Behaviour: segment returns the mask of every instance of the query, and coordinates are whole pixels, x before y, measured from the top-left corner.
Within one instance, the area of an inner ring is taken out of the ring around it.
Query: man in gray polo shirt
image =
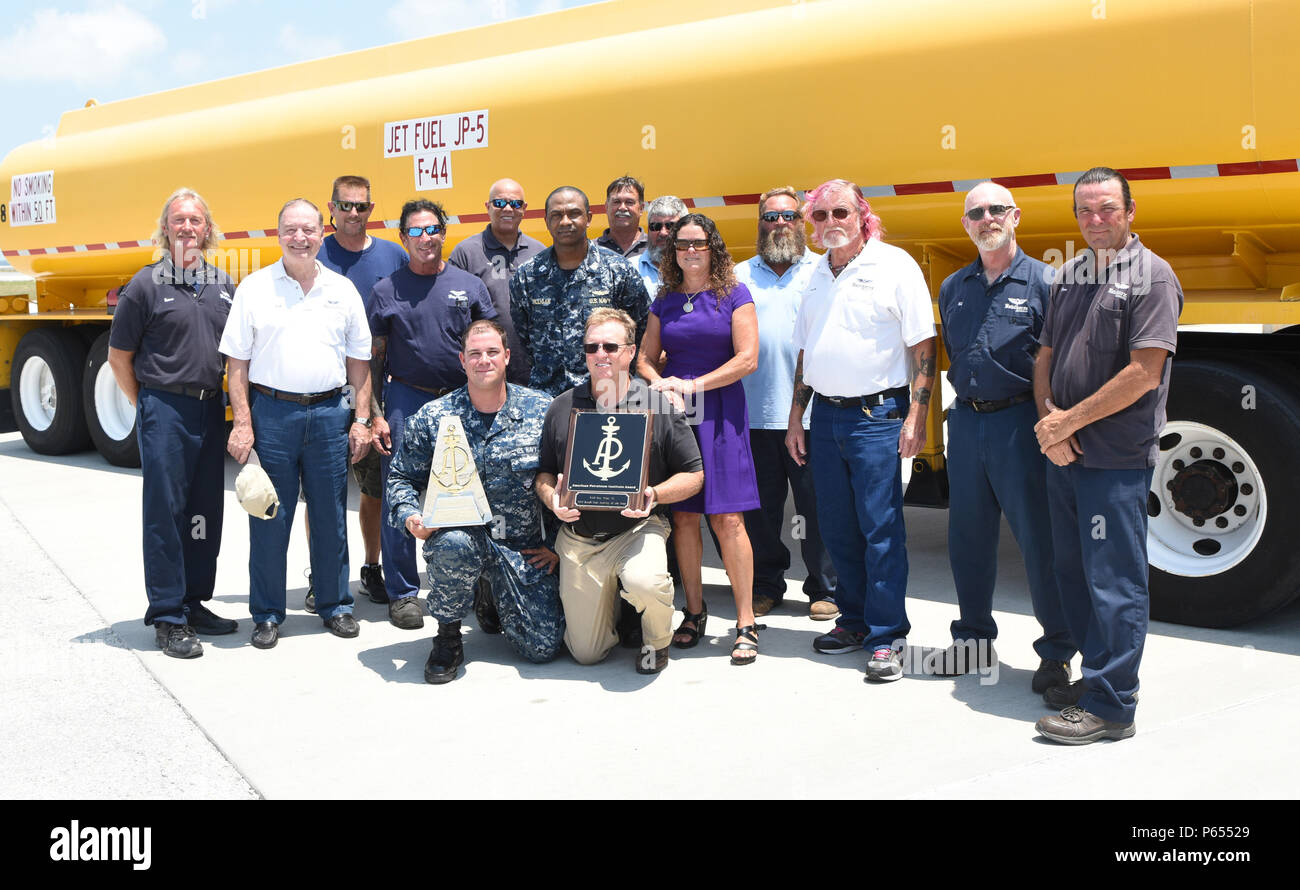
[[[531,367],[527,350],[522,347],[510,313],[509,282],[515,271],[522,265],[545,248],[545,244],[519,231],[527,206],[523,187],[513,179],[504,178],[492,184],[486,204],[489,223],[483,231],[462,240],[452,251],[446,262],[479,278],[485,285],[499,314],[497,319],[506,330],[511,359],[507,372],[508,383],[527,385]]]
[[[1071,685],[1051,687],[1043,698],[1061,713],[1039,719],[1036,729],[1047,739],[1067,744],[1084,744],[1103,739],[1124,739],[1133,735],[1138,673],[1148,625],[1147,501],[1165,416],[1169,377],[1184,293],[1169,264],[1144,247],[1130,229],[1136,212],[1127,180],[1116,170],[1099,166],[1084,173],[1074,187],[1074,212],[1088,248],[1060,269],[1051,291],[1034,372],[1034,394],[1040,418],[1035,428],[1041,449],[1050,461],[1047,478],[1056,574],[1069,633],[1082,652],[1082,678]]]

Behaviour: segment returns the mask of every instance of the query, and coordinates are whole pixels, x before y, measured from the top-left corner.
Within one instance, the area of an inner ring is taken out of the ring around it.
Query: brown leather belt
[[[142,384],[143,388],[187,396],[203,401],[218,397],[223,393],[219,387],[215,389],[166,384]]]
[[[452,391],[453,388],[430,388],[414,384],[390,374],[390,379],[407,387],[432,395],[436,397],[440,397]]]
[[[1033,394],[1027,392],[1006,399],[994,400],[957,399],[957,401],[972,408],[976,413],[993,413],[1030,400]]]

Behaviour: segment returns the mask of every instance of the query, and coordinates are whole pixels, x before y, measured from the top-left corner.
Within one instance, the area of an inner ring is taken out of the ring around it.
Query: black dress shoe
[[[255,648],[264,649],[274,648],[278,640],[279,633],[277,623],[270,621],[256,623],[251,639],[252,644]]]
[[[616,631],[621,647],[632,649],[642,649],[644,645],[641,620],[641,614],[625,599],[620,595],[618,599],[619,607],[619,615],[616,622]]]
[[[491,635],[502,633],[499,615],[491,592],[490,585],[486,577],[480,577],[475,586],[474,614],[480,629],[483,633]]]
[[[1040,695],[1045,693],[1054,686],[1066,686],[1070,681],[1070,667],[1068,662],[1056,661],[1041,658],[1039,666],[1033,675],[1031,682],[1031,688],[1033,692]]]
[[[351,614],[347,613],[340,613],[325,621],[325,626],[332,634],[344,638],[356,638],[359,633],[359,627]]]
[[[304,609],[309,613],[316,614],[316,603],[312,578],[310,571],[307,572],[308,590],[304,600]]]
[[[201,656],[203,652],[201,644],[193,628],[189,626],[160,621],[155,623],[155,636],[156,644],[166,655],[178,658],[192,658]]]
[[[231,619],[222,618],[212,613],[202,602],[191,603],[188,610],[189,624],[197,633],[207,635],[221,635],[233,633],[238,629],[238,621]]]
[[[1064,685],[1050,687],[1043,695],[1043,699],[1046,705],[1055,710],[1062,710],[1076,705],[1087,690],[1086,684],[1080,679]]]
[[[445,624],[440,623],[438,633],[434,638],[432,650],[424,668],[424,676],[427,683],[439,685],[453,681],[457,676],[458,668],[464,663],[463,644],[461,636],[461,625],[459,621]]]

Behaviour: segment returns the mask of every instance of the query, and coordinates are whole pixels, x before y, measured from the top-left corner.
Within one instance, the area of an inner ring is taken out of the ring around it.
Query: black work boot
[[[450,682],[456,678],[458,669],[464,662],[463,646],[461,635],[461,621],[446,623],[439,622],[438,632],[434,639],[431,653],[425,665],[424,675],[427,683],[438,685]]]
[[[475,587],[474,613],[480,629],[483,633],[491,635],[502,633],[499,615],[487,578],[483,576],[477,580]]]

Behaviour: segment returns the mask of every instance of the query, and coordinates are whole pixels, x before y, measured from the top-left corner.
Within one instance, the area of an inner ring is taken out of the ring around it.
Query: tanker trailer
[[[1024,212],[1018,240],[1030,254],[1058,264],[1083,247],[1071,210],[1071,186],[1078,172],[1100,163],[1123,169],[1132,181],[1142,239],[1174,266],[1188,295],[1183,325],[1248,325],[1252,333],[1183,332],[1174,366],[1168,423],[1150,497],[1153,615],[1187,623],[1228,626],[1280,607],[1300,592],[1300,552],[1292,544],[1300,474],[1288,451],[1300,437],[1296,338],[1263,331],[1300,323],[1300,125],[1292,112],[1289,51],[1300,38],[1300,11],[1284,0],[1072,4],[750,0],[637,2],[621,0],[274,69],[67,112],[53,138],[14,149],[0,167],[12,190],[0,241],[6,260],[37,277],[32,303],[0,305],[0,354],[23,435],[36,450],[55,452],[84,445],[80,424],[120,433],[100,353],[114,291],[154,255],[148,240],[163,197],[182,184],[204,193],[227,237],[213,259],[236,277],[276,259],[275,213],[286,199],[303,194],[323,205],[333,176],[359,172],[373,180],[376,236],[392,238],[400,203],[416,194],[442,201],[452,214],[448,247],[485,224],[482,202],[490,182],[507,175],[524,183],[532,199],[524,230],[546,241],[540,200],[556,184],[577,184],[599,203],[609,180],[629,171],[647,183],[650,196],[671,193],[716,218],[730,245],[753,244],[757,194],[777,184],[806,188],[837,175],[859,182],[886,223],[887,237],[920,261],[932,288],[975,255],[958,222],[964,190],[988,177],[1008,185]],[[941,405],[931,414],[930,447],[913,463],[908,502],[945,505]],[[109,459],[134,449],[110,434]]]

